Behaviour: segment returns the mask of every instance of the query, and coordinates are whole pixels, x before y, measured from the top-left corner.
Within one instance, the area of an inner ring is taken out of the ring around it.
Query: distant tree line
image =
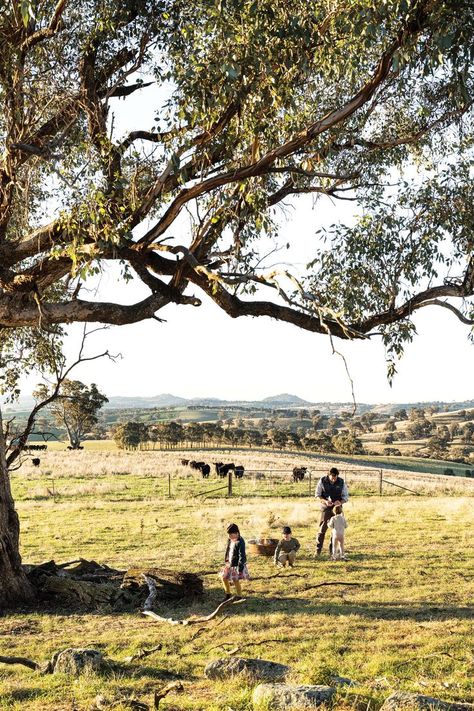
[[[284,449],[286,448],[327,453],[331,452],[343,454],[363,454],[364,450],[361,441],[354,432],[347,430],[338,430],[322,431],[302,429],[298,431],[272,426],[264,430],[258,428],[224,425],[217,423],[194,423],[184,424],[174,421],[150,425],[140,422],[128,422],[117,425],[113,431],[113,439],[119,447],[126,450],[148,449],[152,448],[171,449],[178,447],[235,446],[259,447]]]

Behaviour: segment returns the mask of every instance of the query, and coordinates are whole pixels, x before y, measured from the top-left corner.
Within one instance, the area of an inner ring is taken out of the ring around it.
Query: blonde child
[[[228,600],[232,597],[236,600],[242,599],[242,595],[241,580],[249,580],[249,574],[247,569],[246,560],[245,541],[241,536],[238,526],[233,523],[227,527],[228,540],[226,548],[224,566],[218,574],[221,578],[226,594],[224,600]],[[236,594],[232,595],[230,585],[234,585]]]
[[[274,557],[274,564],[283,568],[287,564],[291,567],[293,567],[296,559],[296,554],[300,547],[300,543],[297,539],[292,537],[292,532],[290,526],[283,526],[282,533],[283,537],[279,542],[275,550]]]
[[[331,549],[332,551],[332,560],[336,560],[338,559],[345,560],[344,544],[345,530],[348,525],[343,513],[342,506],[338,505],[334,507],[334,516],[328,521],[328,527],[332,529]]]

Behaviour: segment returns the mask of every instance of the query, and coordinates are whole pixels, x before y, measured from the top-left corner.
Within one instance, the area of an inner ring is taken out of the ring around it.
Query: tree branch
[[[55,35],[61,28],[61,18],[66,6],[67,0],[58,0],[56,7],[48,27],[42,28],[27,37],[22,44],[20,48],[25,53],[39,43]]]
[[[378,88],[388,76],[394,55],[403,44],[407,38],[419,33],[425,20],[425,10],[428,0],[424,0],[412,7],[413,12],[399,32],[397,37],[382,55],[372,76],[365,84],[344,106],[330,111],[322,118],[301,131],[285,143],[269,151],[257,161],[245,166],[219,174],[181,191],[161,218],[138,242],[143,245],[149,244],[164,233],[177,217],[186,203],[221,186],[266,174],[276,161],[286,157],[312,142],[316,137],[345,121],[370,100]]]

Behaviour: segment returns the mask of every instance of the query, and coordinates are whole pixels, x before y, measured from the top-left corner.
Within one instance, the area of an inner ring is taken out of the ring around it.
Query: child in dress
[[[226,548],[224,566],[219,573],[226,593],[224,600],[228,600],[232,597],[236,600],[242,599],[242,594],[241,581],[250,579],[246,564],[245,540],[241,537],[238,526],[233,523],[227,527],[228,540]],[[230,585],[234,585],[236,594],[232,596]]]
[[[328,521],[328,527],[332,529],[332,539],[331,543],[332,555],[332,560],[337,560],[338,558],[345,561],[344,542],[345,530],[348,525],[342,510],[342,506],[334,506],[334,516]]]
[[[280,567],[285,567],[286,564],[293,568],[296,558],[296,554],[300,547],[300,543],[297,539],[292,537],[292,532],[290,526],[284,526],[282,530],[283,537],[279,542],[275,550],[274,557],[274,564]]]

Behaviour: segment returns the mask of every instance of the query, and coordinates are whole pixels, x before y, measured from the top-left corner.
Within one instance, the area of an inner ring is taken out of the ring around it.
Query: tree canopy
[[[204,293],[231,316],[270,316],[308,330],[344,338],[361,338],[378,331],[394,359],[413,334],[412,313],[432,304],[447,308],[472,326],[474,283],[472,150],[473,43],[474,19],[470,0],[337,0],[330,2],[255,0],[74,0],[13,0],[3,3],[0,25],[0,333],[2,351],[30,328],[48,329],[75,321],[123,324],[156,317],[166,304],[199,306]],[[314,258],[303,273],[267,268],[263,253],[269,241],[276,244],[284,206],[308,194],[320,201],[354,201],[356,219],[326,229],[315,242]],[[141,116],[133,115],[134,129],[122,135],[113,120],[128,105],[132,113],[138,91],[149,92],[156,109],[154,125],[142,125]],[[86,286],[111,262],[123,269],[115,303],[94,295]],[[127,283],[132,277],[144,283],[149,295],[134,304],[127,303]]]
[[[99,421],[98,414],[100,409],[108,402],[108,398],[98,390],[97,385],[93,383],[89,386],[77,380],[65,379],[61,385],[60,393],[50,405],[50,409],[57,424],[65,428],[72,449],[78,449],[86,433]],[[51,394],[52,390],[55,386],[49,387],[42,383],[36,390],[35,397],[39,400],[46,400]]]

